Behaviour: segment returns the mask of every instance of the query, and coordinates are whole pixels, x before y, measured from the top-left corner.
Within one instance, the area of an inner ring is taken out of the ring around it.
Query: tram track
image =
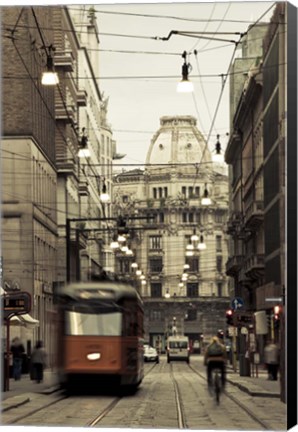
[[[14,424],[18,423],[23,420],[30,417],[35,414],[52,406],[68,398],[69,396],[64,394],[60,397],[38,408],[36,408],[30,411],[25,414],[19,416],[10,421],[9,425],[10,424]]]
[[[177,410],[178,424],[178,428],[181,429],[185,429],[188,427],[187,426],[183,409],[183,405],[182,400],[177,381],[174,377],[173,369],[173,365],[171,363],[170,365],[170,375],[173,383],[175,396],[176,406]]]
[[[59,403],[67,399],[71,398],[71,394],[66,394],[60,389],[61,396],[56,399],[41,406],[33,409],[11,420],[10,420],[9,424],[15,424],[19,423],[23,420],[27,419],[45,410],[46,410],[54,405]],[[89,420],[85,426],[93,427],[97,425],[103,418],[109,414],[125,395],[125,393],[115,397],[99,414],[90,421]],[[144,375],[144,378],[156,367],[157,363],[154,363]]]
[[[158,365],[155,363],[147,367],[144,376],[146,377],[155,369],[159,372],[166,369],[169,373],[173,386],[174,391],[173,396],[173,401],[176,405],[177,419],[175,419],[178,429],[185,429],[192,428],[194,423],[193,416],[187,417],[190,415],[188,406],[183,405],[188,402],[184,400],[183,390],[185,394],[185,388],[180,388],[178,377],[176,369],[173,364],[168,365],[163,362]],[[78,425],[84,427],[99,427],[101,422],[110,415],[117,406],[121,400],[125,399],[126,392],[121,393],[108,400],[102,399],[100,408],[94,404],[93,408],[89,407],[89,414],[84,417],[83,423]],[[63,403],[63,400],[70,399],[72,395],[60,393],[57,398],[41,406],[31,410],[11,420],[8,424],[21,424],[22,420],[26,420],[25,424],[32,420],[32,425],[40,425],[40,419],[38,424],[37,419],[31,418],[36,414],[41,418],[47,418],[48,414],[48,409],[55,404],[57,405],[57,411],[64,410],[63,405],[59,407],[59,403]],[[238,407],[259,426],[264,430],[272,430],[272,426],[262,420],[248,407],[244,405],[244,403],[237,399],[225,389],[223,393],[230,401]],[[196,375],[203,381],[207,382],[205,375],[191,365],[187,365],[189,370]],[[70,415],[66,415],[65,419],[69,418],[71,422],[75,416],[71,412]],[[63,426],[69,426],[66,422]]]
[[[262,420],[259,419],[250,409],[237,399],[233,396],[225,389],[226,390],[222,390],[223,394],[229,398],[231,400],[244,411],[245,411],[248,416],[252,418],[255,422],[262,426],[265,430],[270,430],[273,428],[272,427]],[[188,367],[197,375],[205,381],[207,382],[207,377],[202,374],[195,369],[194,367],[189,364]]]
[[[92,420],[85,425],[86,426],[90,427],[94,427],[113,410],[118,403],[122,400],[124,396],[122,395],[114,399],[103,411]],[[148,375],[149,375],[152,370],[156,367],[157,363],[153,363],[155,364],[144,374],[144,378]]]

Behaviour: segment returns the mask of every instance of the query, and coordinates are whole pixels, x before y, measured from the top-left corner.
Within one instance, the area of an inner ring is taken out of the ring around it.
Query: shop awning
[[[39,320],[34,319],[30,314],[24,314],[22,315],[14,316],[11,318],[10,319],[10,324],[14,326],[25,326],[26,328],[33,329],[39,326]]]

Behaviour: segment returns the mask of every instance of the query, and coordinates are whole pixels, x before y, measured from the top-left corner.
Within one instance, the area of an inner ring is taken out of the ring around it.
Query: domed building
[[[147,154],[145,170],[137,169],[115,175],[113,188],[114,204],[118,212],[127,222],[128,233],[127,244],[134,254],[130,256],[120,251],[116,252],[116,271],[133,279],[141,294],[145,304],[145,339],[153,345],[160,344],[163,352],[168,335],[175,333],[189,336],[194,351],[199,351],[206,340],[220,329],[225,329],[225,311],[229,306],[228,282],[225,273],[225,263],[227,259],[227,245],[226,226],[228,207],[228,176],[217,170],[206,142],[196,125],[196,119],[191,116],[165,116],[160,119],[160,127],[153,137]],[[202,204],[202,198],[207,199],[208,205]]]

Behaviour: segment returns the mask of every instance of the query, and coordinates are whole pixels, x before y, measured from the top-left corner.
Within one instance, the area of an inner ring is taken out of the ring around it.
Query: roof
[[[186,163],[192,164],[204,162],[211,162],[211,154],[207,147],[206,141],[196,125],[196,120],[194,117],[185,115],[186,116],[165,116],[160,118],[160,127],[151,141],[151,144],[147,153],[146,164],[167,164]]]
[[[80,294],[85,293],[91,294],[89,299],[86,295],[86,300],[96,297],[101,297],[105,299],[105,300],[112,299],[117,301],[124,297],[131,298],[137,298],[142,302],[140,295],[132,285],[108,280],[103,281],[93,282],[83,282],[71,283],[67,285],[57,288],[57,295],[67,296],[75,298]],[[81,298],[84,299],[83,295]]]

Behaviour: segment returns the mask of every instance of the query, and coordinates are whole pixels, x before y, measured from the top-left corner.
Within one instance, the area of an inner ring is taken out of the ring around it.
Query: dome
[[[147,154],[146,164],[150,164],[154,165],[159,164],[184,164],[182,163],[199,164],[202,162],[211,162],[211,155],[204,138],[196,126],[197,120],[191,116],[165,116],[160,118],[160,127],[153,137]]]

